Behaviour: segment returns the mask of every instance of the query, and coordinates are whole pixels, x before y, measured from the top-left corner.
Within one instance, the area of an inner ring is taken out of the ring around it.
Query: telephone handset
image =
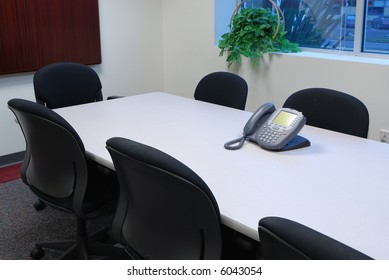
[[[246,124],[243,130],[243,137],[228,142],[223,146],[227,149],[234,150],[241,148],[246,140],[249,140],[256,143],[261,147],[268,150],[278,150],[278,151],[294,149],[309,146],[310,142],[306,139],[297,135],[305,124],[305,118],[302,113],[293,109],[285,108],[276,109],[272,103],[265,103],[255,111]]]
[[[255,111],[246,124],[243,131],[243,135],[246,137],[251,135],[256,131],[259,126],[265,122],[270,115],[271,114],[275,111],[275,106],[271,103],[265,103]]]

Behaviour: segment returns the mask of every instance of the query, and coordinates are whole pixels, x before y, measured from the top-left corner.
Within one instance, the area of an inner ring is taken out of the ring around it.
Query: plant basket
[[[285,21],[284,20],[284,15],[279,6],[272,0],[266,0],[271,3],[277,16],[277,27],[275,32],[273,36],[273,40],[278,34],[281,26],[281,22]],[[230,28],[232,28],[232,22],[235,15],[235,14],[239,12],[239,10],[244,4],[248,0],[243,0],[238,4],[232,14],[230,21]],[[284,26],[282,26],[282,31],[284,31]]]

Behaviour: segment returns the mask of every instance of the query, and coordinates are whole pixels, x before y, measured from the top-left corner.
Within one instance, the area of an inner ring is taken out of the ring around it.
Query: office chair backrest
[[[99,76],[97,74],[91,67],[78,63],[72,62],[62,62],[60,63],[50,64],[38,70],[35,74],[33,80],[36,101],[52,109],[69,106],[93,102],[99,101],[103,100],[102,87]]]
[[[172,157],[154,148],[127,139],[115,137],[107,140],[107,148],[111,156],[118,176],[120,188],[119,201],[112,228],[113,234],[116,240],[126,246],[128,252],[133,258],[156,259],[219,259],[221,255],[220,213],[215,198],[203,180],[185,165]]]
[[[203,101],[211,103],[225,106],[242,110],[244,110],[246,103],[248,88],[246,81],[241,77],[233,73],[227,72],[215,72],[207,75],[200,80],[195,90],[194,97],[197,100]]]
[[[317,127],[327,129],[360,137],[367,138],[369,126],[369,114],[365,105],[358,99],[348,94],[330,89],[322,88],[308,88],[296,92],[289,96],[282,107],[292,108],[302,112],[306,118],[306,124]]]
[[[8,102],[8,106],[15,115],[20,125],[26,141],[26,151],[21,172],[21,176],[24,182],[41,198],[51,200],[50,198],[60,199],[63,209],[73,209],[73,202],[65,202],[73,197],[82,199],[86,189],[88,171],[85,159],[85,151],[84,146],[80,138],[74,129],[60,116],[50,109],[40,104],[31,101],[20,99],[13,99]],[[77,210],[82,214],[82,209]],[[77,195],[73,192],[77,189]],[[81,205],[80,201],[77,205]]]
[[[259,222],[258,227],[261,251],[261,258],[271,260],[298,260],[302,259],[325,260],[354,260],[371,259],[370,257],[340,242],[312,229],[294,221],[279,217],[264,217]]]

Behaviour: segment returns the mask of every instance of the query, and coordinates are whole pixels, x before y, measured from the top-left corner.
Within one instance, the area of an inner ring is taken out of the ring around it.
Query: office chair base
[[[79,249],[77,245],[76,240],[65,240],[61,241],[52,241],[40,243],[35,244],[35,246],[30,252],[30,257],[35,260],[37,260],[43,258],[45,254],[45,250],[43,248],[47,249],[51,249],[55,250],[64,251],[64,253],[58,258],[61,259],[73,259],[77,258],[78,250]]]
[[[30,257],[35,260],[38,260],[43,258],[45,254],[45,249],[51,249],[63,252],[57,259],[63,260],[86,259],[128,259],[129,257],[124,248],[116,247],[112,241],[109,232],[109,228],[104,228],[98,231],[97,231],[88,237],[82,235],[77,237],[77,239],[67,240],[61,240],[36,243],[34,248],[30,252]]]
[[[52,249],[56,250],[65,251],[57,258],[60,260],[88,259],[130,259],[130,257],[124,249],[120,247],[116,247],[115,244],[104,243],[97,241],[92,241],[77,243],[76,240],[66,240],[68,241],[56,242],[48,242],[36,244],[34,248],[30,251],[30,255],[31,259],[36,260],[42,259],[45,255],[45,249]]]

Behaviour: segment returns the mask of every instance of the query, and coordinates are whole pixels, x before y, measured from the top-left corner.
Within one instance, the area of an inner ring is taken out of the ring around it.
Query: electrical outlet
[[[383,129],[381,129],[379,135],[379,140],[380,142],[389,143],[389,130]]]

